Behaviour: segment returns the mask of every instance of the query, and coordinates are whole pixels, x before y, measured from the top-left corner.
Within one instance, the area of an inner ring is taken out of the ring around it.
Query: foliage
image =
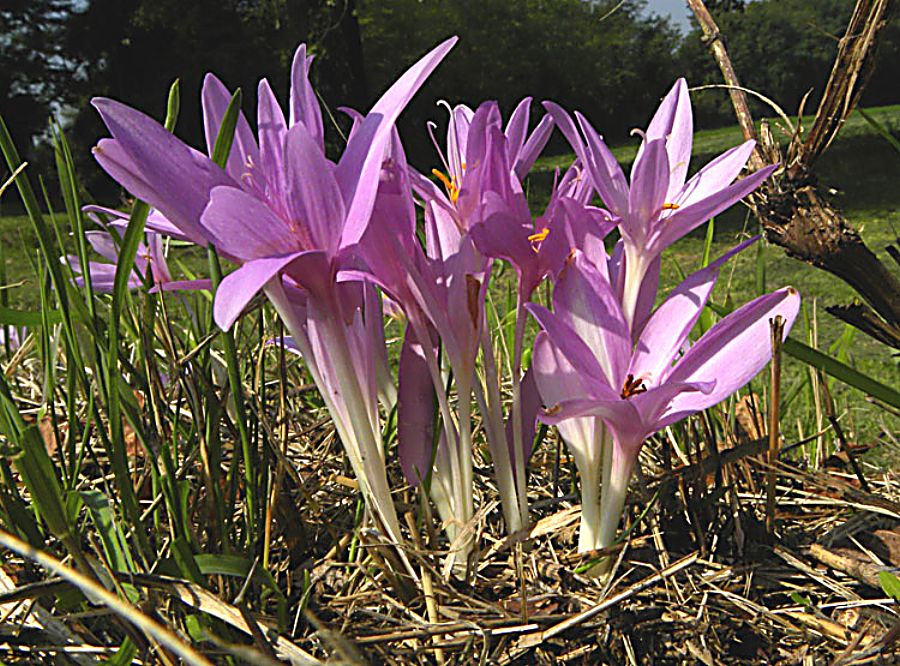
[[[743,86],[759,92],[777,103],[790,115],[796,114],[804,97],[809,93],[805,113],[811,113],[817,104],[832,66],[838,43],[854,4],[853,0],[761,0],[725,10],[713,11],[733,64]],[[900,45],[900,26],[895,19],[888,27],[880,45],[878,69],[867,87],[863,104],[884,104],[896,101],[896,84]],[[700,28],[696,26],[685,37],[679,49],[679,59],[691,85],[721,84],[721,75],[702,41]],[[708,127],[732,121],[734,115],[725,91],[712,91],[697,97],[697,112],[701,123]],[[772,115],[772,109],[751,96],[755,115]]]

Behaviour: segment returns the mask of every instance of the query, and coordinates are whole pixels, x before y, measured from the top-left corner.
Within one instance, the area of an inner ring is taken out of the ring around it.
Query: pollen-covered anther
[[[531,242],[533,251],[537,252],[541,243],[546,239],[550,232],[549,228],[543,227],[540,231],[530,235],[526,239]]]
[[[454,178],[451,178],[436,168],[431,172],[444,186],[452,203],[456,203],[460,193],[459,187]]]
[[[678,210],[680,207],[680,205],[675,203],[664,203],[662,206],[662,210]]]
[[[627,399],[635,395],[646,392],[647,389],[644,385],[642,378],[635,378],[633,374],[628,374],[625,381],[620,395],[622,399]]]

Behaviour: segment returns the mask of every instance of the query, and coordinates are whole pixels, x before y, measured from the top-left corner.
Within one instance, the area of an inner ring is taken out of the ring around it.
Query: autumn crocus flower
[[[771,357],[770,322],[776,315],[784,318],[786,336],[798,312],[800,296],[792,287],[761,296],[725,317],[691,345],[687,337],[701,313],[712,290],[722,263],[748,243],[744,243],[706,268],[687,277],[651,315],[634,345],[627,320],[609,280],[606,264],[592,265],[579,250],[574,252],[555,287],[552,312],[536,304],[527,306],[544,330],[536,337],[532,363],[538,388],[546,408],[539,416],[544,422],[559,425],[582,476],[583,508],[579,546],[581,552],[609,547],[613,543],[628,483],[643,441],[661,428],[724,400],[756,375]]]
[[[367,319],[366,307],[347,307],[337,273],[349,247],[358,242],[368,224],[374,202],[381,166],[396,117],[456,41],[455,37],[442,43],[409,69],[373,106],[347,145],[337,165],[325,157],[321,112],[308,78],[310,59],[301,45],[293,62],[290,115],[285,117],[267,81],[260,82],[256,138],[240,113],[231,150],[224,170],[205,155],[185,145],[148,116],[111,100],[93,100],[114,138],[101,140],[94,152],[101,166],[133,194],[156,208],[189,239],[202,245],[211,244],[226,258],[240,265],[219,285],[214,304],[215,322],[228,329],[253,297],[264,289],[284,320],[305,359],[335,422],[369,508],[393,540],[400,540],[400,530],[386,478],[377,405],[373,336],[358,334]],[[210,155],[231,95],[215,77],[206,77],[202,104]]]
[[[161,291],[206,290],[211,288],[210,279],[174,280],[169,268],[164,247],[164,236],[187,240],[179,230],[155,210],[150,209],[145,227],[145,241],[139,244],[135,258],[134,268],[127,284],[130,290],[145,286],[148,276],[151,284],[150,293]],[[112,292],[118,262],[121,238],[127,225],[129,214],[115,209],[93,205],[84,207],[85,213],[99,226],[107,228],[111,231],[89,231],[84,234],[95,252],[108,262],[92,261],[88,262],[92,289],[100,293]],[[77,256],[69,255],[67,259],[70,266],[79,275],[75,280],[79,286],[84,284],[84,270]]]
[[[87,267],[90,274],[91,286],[94,291],[101,293],[112,293],[119,255],[119,246],[123,230],[116,226],[111,226],[112,232],[102,231],[85,231],[85,236],[94,251],[108,262],[89,261]],[[166,260],[161,235],[151,232],[146,234],[146,241],[139,244],[134,263],[134,267],[127,283],[129,289],[136,289],[146,285],[145,280],[149,278],[156,287],[173,282]],[[67,260],[74,272],[79,275],[75,278],[76,285],[83,286],[85,269],[76,255],[68,255]],[[119,236],[118,243],[113,236],[113,232]]]
[[[729,207],[754,190],[774,171],[775,165],[763,168],[734,183],[756,145],[752,140],[730,149],[707,164],[690,179],[686,179],[691,153],[693,128],[691,108],[686,81],[679,79],[664,99],[645,132],[640,132],[642,141],[633,165],[629,183],[612,153],[585,117],[576,112],[577,126],[568,113],[554,103],[544,104],[582,162],[605,206],[618,220],[624,245],[625,270],[623,274],[622,308],[630,328],[634,328],[638,297],[649,267],[665,248],[698,226]]]
[[[484,102],[475,111],[464,105],[448,108],[450,116],[445,150],[433,138],[442,166],[431,171],[437,182],[415,171],[411,171],[412,185],[424,200],[435,202],[438,224],[455,224],[460,230],[466,230],[490,213],[484,211],[486,193],[491,192],[503,199],[507,206],[514,207],[520,214],[529,215],[520,185],[549,139],[553,125],[550,117],[546,114],[529,135],[528,128],[532,98],[526,97],[518,104],[504,129],[498,105],[495,101]],[[505,169],[499,169],[498,161],[503,163]]]

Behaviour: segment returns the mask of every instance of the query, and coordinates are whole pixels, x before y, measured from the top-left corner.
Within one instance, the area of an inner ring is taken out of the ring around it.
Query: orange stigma
[[[452,203],[456,203],[460,193],[460,189],[454,179],[449,177],[442,172],[435,168],[431,172],[445,187]]]

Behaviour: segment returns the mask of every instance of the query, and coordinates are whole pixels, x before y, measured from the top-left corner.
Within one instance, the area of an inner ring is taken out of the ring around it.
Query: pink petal
[[[578,250],[561,273],[553,292],[553,303],[556,314],[566,322],[585,345],[590,349],[602,368],[608,385],[615,390],[621,387],[630,356],[631,342],[630,334],[618,301],[607,279]]]
[[[269,190],[277,195],[285,191],[286,187],[285,160],[285,138],[287,131],[287,127],[282,110],[275,95],[266,79],[262,79],[258,86],[258,104],[257,117],[260,157],[260,166],[264,179]]]
[[[554,124],[551,116],[545,115],[528,138],[521,150],[516,153],[512,160],[513,170],[516,176],[520,181],[524,180],[551,137]]]
[[[223,118],[233,95],[214,74],[207,74],[204,80],[201,97],[205,135],[208,153],[211,157]],[[240,182],[248,169],[248,164],[259,164],[259,149],[252,131],[242,110],[238,118],[231,150],[226,166],[226,171],[235,181]]]
[[[577,119],[586,139],[588,152],[593,168],[591,172],[595,187],[608,208],[619,217],[624,217],[628,209],[629,194],[630,189],[620,165],[608,147],[597,132],[584,116],[576,112]]]
[[[757,240],[758,236],[743,242],[723,255],[706,267],[692,274],[679,284],[652,315],[641,333],[635,348],[629,372],[636,377],[643,378],[652,386],[657,384],[665,377],[679,351],[683,348],[690,332],[698,320],[718,278],[720,268],[725,262]]]
[[[398,116],[434,69],[458,40],[454,37],[445,41],[427,54],[403,74],[376,103],[348,144],[336,169],[335,176],[342,191],[347,212],[347,219],[341,243],[342,248],[358,242],[368,224],[377,189],[378,179],[385,151],[390,141],[391,131]]]
[[[629,196],[628,216],[623,220],[623,234],[627,233],[632,238],[642,240],[649,235],[651,228],[662,210],[669,184],[669,163],[664,140],[658,139],[646,143],[641,155],[636,159],[632,172]]]
[[[309,133],[321,151],[324,152],[324,131],[321,111],[316,94],[311,85],[309,79],[310,67],[314,58],[306,55],[307,49],[305,44],[301,44],[298,48],[293,59],[291,75],[290,123],[291,127],[301,121],[305,125]]]
[[[202,223],[217,248],[232,257],[247,260],[279,255],[306,249],[300,246],[290,228],[263,202],[242,190],[234,187],[217,187],[212,191],[209,205],[202,217]]]
[[[764,168],[699,201],[679,209],[661,221],[657,228],[657,234],[649,240],[648,254],[657,254],[698,226],[729,207],[756,189],[776,168],[776,164]]]
[[[699,202],[721,190],[731,184],[739,174],[746,164],[755,147],[755,141],[749,140],[744,143],[734,147],[712,160],[702,168],[676,193],[671,201],[683,207]]]
[[[527,462],[531,454],[534,443],[537,416],[542,403],[536,380],[536,371],[531,367],[525,374],[521,381],[520,404],[520,413],[523,450],[523,459]],[[513,429],[513,422],[511,418],[506,421],[506,440],[509,447],[510,460],[515,460]]]
[[[218,326],[223,330],[228,330],[234,323],[247,305],[264,286],[290,263],[306,253],[293,253],[286,255],[253,260],[246,263],[223,279],[215,295],[214,308],[214,318]]]
[[[321,249],[331,256],[336,254],[344,221],[345,210],[340,190],[333,174],[334,169],[304,125],[300,122],[288,131],[286,145],[289,214],[295,222],[298,233],[302,236],[305,230],[310,238],[300,240],[309,244],[303,249]]]
[[[397,436],[399,461],[405,477],[410,485],[415,486],[426,478],[430,469],[434,452],[434,431],[436,412],[436,400],[435,391],[425,355],[426,353],[437,354],[436,346],[425,350],[412,333],[408,327],[400,355],[398,375]]]
[[[673,368],[665,382],[714,383],[716,387],[707,394],[682,394],[674,399],[666,412],[665,421],[669,423],[711,406],[728,397],[748,382],[767,364],[771,357],[770,321],[780,315],[785,321],[784,336],[789,332],[799,310],[801,296],[795,289],[788,287],[753,300],[721,320],[696,343]]]
[[[692,114],[687,84],[684,78],[680,78],[663,100],[646,131],[646,140],[665,139],[670,170],[670,181],[667,199],[671,202],[679,192],[685,181],[691,155],[693,129]]]
[[[532,98],[529,96],[522,99],[517,105],[511,114],[504,132],[508,142],[510,154],[513,159],[518,155],[524,144],[528,128]]]
[[[109,99],[97,98],[92,100],[115,140],[101,140],[94,150],[94,155],[103,168],[133,195],[155,207],[193,241],[199,244],[206,243],[199,221],[211,190],[218,185],[237,185],[234,181],[207,157],[183,143],[153,119],[140,112]]]

